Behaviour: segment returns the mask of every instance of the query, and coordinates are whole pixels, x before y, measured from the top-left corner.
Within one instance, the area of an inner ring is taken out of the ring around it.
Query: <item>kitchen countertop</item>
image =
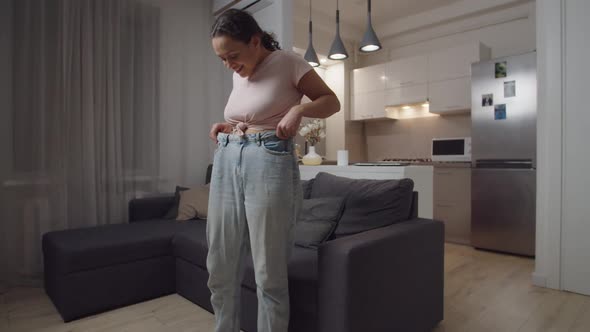
[[[427,161],[424,162],[410,162],[412,163],[402,165],[401,167],[407,166],[433,166],[436,168],[471,168],[471,162],[445,162]],[[324,160],[320,166],[336,166],[337,162],[334,160]],[[401,166],[376,166],[374,167],[399,167]],[[347,165],[350,166],[355,166],[353,162],[352,162]],[[368,163],[379,163],[383,161],[378,161],[376,162],[365,162]],[[372,167],[374,166],[356,166],[359,167]],[[300,161],[299,163],[300,166],[304,166]]]
[[[471,168],[471,163],[469,162],[433,162],[432,165],[436,168]]]

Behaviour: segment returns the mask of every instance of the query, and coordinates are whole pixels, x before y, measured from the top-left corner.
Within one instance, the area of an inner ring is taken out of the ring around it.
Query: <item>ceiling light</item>
[[[319,61],[315,50],[313,46],[312,37],[312,33],[311,4],[311,0],[310,0],[309,13],[309,40],[308,47],[305,53],[304,58],[311,66],[315,67],[319,66]]]
[[[406,105],[405,104],[402,108],[402,109],[407,110],[411,108],[410,106]]]
[[[348,54],[340,36],[339,23],[339,1],[337,0],[336,21],[336,34],[333,42],[331,46],[328,58],[335,60],[342,60],[348,58]]]
[[[360,51],[368,53],[369,52],[373,52],[378,50],[382,48],[381,44],[372,26],[371,17],[371,0],[368,0],[367,23],[367,29],[360,44]]]
[[[322,58],[321,60],[320,58],[320,63],[322,63],[322,64],[327,62],[327,59],[326,58]]]
[[[429,107],[429,99],[427,99],[426,102],[421,105],[423,107]]]

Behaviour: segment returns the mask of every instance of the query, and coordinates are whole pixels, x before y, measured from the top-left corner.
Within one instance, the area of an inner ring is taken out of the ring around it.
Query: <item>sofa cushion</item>
[[[185,191],[191,189],[187,187],[176,186],[174,196],[174,202],[172,206],[168,211],[163,218],[166,219],[175,219],[178,215],[178,209],[180,201],[180,192]]]
[[[307,180],[302,180],[300,181],[301,183],[303,194],[303,199],[309,199],[311,195],[312,185],[313,187],[314,178]]]
[[[295,244],[304,247],[316,247],[327,240],[333,233],[337,226],[342,214],[344,206],[344,197],[319,197],[321,198],[304,199],[302,203],[302,208],[295,229]]]
[[[412,199],[413,183],[412,179],[386,180],[352,179],[333,175],[325,172],[319,172],[315,178],[311,193],[311,198],[335,196],[346,196],[344,211],[335,233],[336,237],[353,234],[399,222],[407,219],[410,210]]]
[[[182,232],[178,232],[173,239],[174,255],[203,268],[206,269],[206,261],[208,250],[208,246],[206,236],[206,221],[202,220],[195,220],[188,222]]]
[[[65,274],[75,272],[100,268],[108,266],[172,254],[171,240],[182,224],[165,220],[154,220],[137,223],[117,224],[50,232],[43,235],[43,249],[46,254],[46,266],[51,266],[55,273]]]
[[[180,198],[176,220],[180,220],[184,221],[197,218],[200,219],[206,219],[208,214],[209,188],[209,184],[199,186],[180,192]]]

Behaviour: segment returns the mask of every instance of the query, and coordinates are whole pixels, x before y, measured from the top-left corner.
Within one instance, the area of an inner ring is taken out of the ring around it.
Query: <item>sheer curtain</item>
[[[160,16],[159,9],[133,0],[12,0],[10,15],[12,37],[9,41],[11,51],[11,101],[8,105],[10,144],[5,144],[7,156],[3,161],[0,212],[0,280],[10,284],[25,283],[39,284],[42,271],[41,236],[46,231],[127,222],[127,201],[139,192],[156,191],[159,168],[159,116]]]

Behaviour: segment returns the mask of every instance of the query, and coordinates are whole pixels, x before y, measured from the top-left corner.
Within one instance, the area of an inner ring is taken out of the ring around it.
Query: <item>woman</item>
[[[281,50],[277,41],[268,33],[263,31],[251,15],[243,11],[231,9],[225,12],[214,23],[211,34],[213,49],[228,69],[233,70],[233,88],[224,112],[226,122],[213,124],[209,137],[219,145],[214,157],[210,194],[207,236],[209,247],[207,266],[210,276],[207,284],[212,293],[211,300],[216,318],[216,332],[240,331],[240,294],[244,256],[251,249],[257,289],[258,305],[258,331],[287,332],[289,319],[289,305],[287,264],[293,242],[292,235],[302,199],[298,165],[294,150],[293,138],[297,133],[302,117],[325,118],[339,111],[340,105],[334,94],[305,60],[291,52]],[[300,106],[302,95],[308,96],[312,102]]]

